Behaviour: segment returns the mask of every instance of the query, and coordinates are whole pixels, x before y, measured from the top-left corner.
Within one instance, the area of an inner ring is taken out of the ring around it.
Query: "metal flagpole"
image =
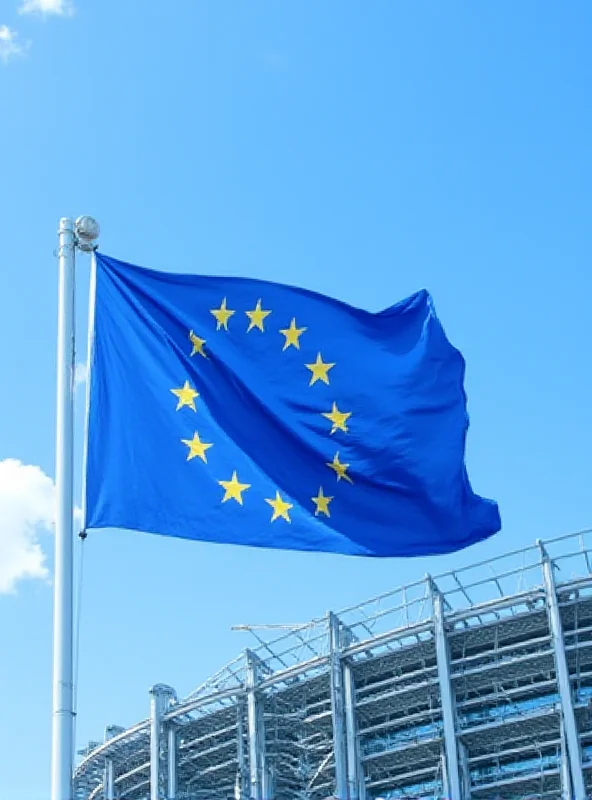
[[[74,380],[75,340],[75,248],[89,252],[94,249],[94,241],[98,235],[98,224],[89,217],[81,217],[74,223],[70,218],[61,218],[59,225],[58,262],[59,266],[57,361],[56,446],[55,470],[56,492],[55,548],[54,561],[54,613],[51,796],[52,800],[72,800],[72,779],[74,752],[73,621],[73,538]]]
[[[73,515],[73,397],[74,365],[75,269],[75,234],[73,220],[62,217],[59,226],[59,279],[58,302],[56,438],[56,513],[54,569],[54,629],[53,684],[52,765],[51,800],[71,800],[71,782],[73,762]]]

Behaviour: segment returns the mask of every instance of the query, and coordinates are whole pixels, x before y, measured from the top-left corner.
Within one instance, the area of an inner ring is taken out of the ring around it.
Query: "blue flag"
[[[305,290],[255,280],[172,274],[144,269],[98,254],[87,449],[86,529],[123,528],[203,541],[371,556],[412,556],[452,552],[495,534],[501,526],[497,504],[473,494],[466,472],[463,455],[468,422],[463,384],[464,360],[447,340],[425,290],[375,315]]]

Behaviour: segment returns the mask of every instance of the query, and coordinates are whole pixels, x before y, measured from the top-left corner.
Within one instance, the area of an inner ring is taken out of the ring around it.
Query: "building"
[[[592,789],[592,533],[564,537],[401,588],[322,619],[281,631],[253,629],[259,645],[222,669],[185,699],[178,699],[171,687],[156,685],[150,692],[150,716],[129,729],[107,728],[105,741],[87,746],[75,771],[75,800],[193,799],[320,800],[333,796],[342,800],[389,800],[393,798],[566,798],[582,799]]]

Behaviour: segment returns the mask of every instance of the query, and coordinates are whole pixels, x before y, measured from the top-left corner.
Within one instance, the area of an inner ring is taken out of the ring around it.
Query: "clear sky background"
[[[102,251],[125,260],[167,270],[243,275],[299,284],[376,311],[423,287],[429,288],[450,338],[466,355],[470,422],[467,461],[475,490],[499,501],[504,527],[492,540],[449,558],[380,561],[213,546],[114,531],[91,535],[86,544],[81,623],[78,745],[101,738],[106,724],[128,725],[148,715],[149,685],[168,681],[183,696],[250,643],[247,634],[230,632],[232,623],[302,622],[416,578],[592,524],[590,454],[592,450],[590,328],[592,217],[592,6],[588,0],[447,0],[324,0],[177,0],[173,3],[76,0],[76,9],[59,0],[0,0],[0,554],[0,799],[46,800],[49,794],[52,588],[52,485],[54,454],[56,288],[55,233],[59,216],[88,213],[100,220]],[[79,260],[80,355],[84,360],[88,263]],[[81,390],[77,402],[78,454],[83,407]]]

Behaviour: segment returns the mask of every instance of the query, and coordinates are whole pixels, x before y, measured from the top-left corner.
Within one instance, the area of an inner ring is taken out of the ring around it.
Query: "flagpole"
[[[53,677],[52,761],[51,800],[71,800],[71,784],[73,761],[73,508],[73,416],[75,285],[75,233],[73,219],[61,218],[58,231],[59,241],[58,253],[59,273],[58,308],[56,435],[55,477],[56,481],[56,509],[54,575],[54,632]]]
[[[74,223],[72,219],[62,218],[59,223],[58,270],[57,392],[56,413],[56,451],[55,464],[56,500],[54,567],[53,694],[52,720],[51,800],[72,800],[72,780],[74,753],[73,616],[73,522],[74,400],[75,324],[75,250],[92,251],[98,234],[98,225],[90,217],[81,217]]]

